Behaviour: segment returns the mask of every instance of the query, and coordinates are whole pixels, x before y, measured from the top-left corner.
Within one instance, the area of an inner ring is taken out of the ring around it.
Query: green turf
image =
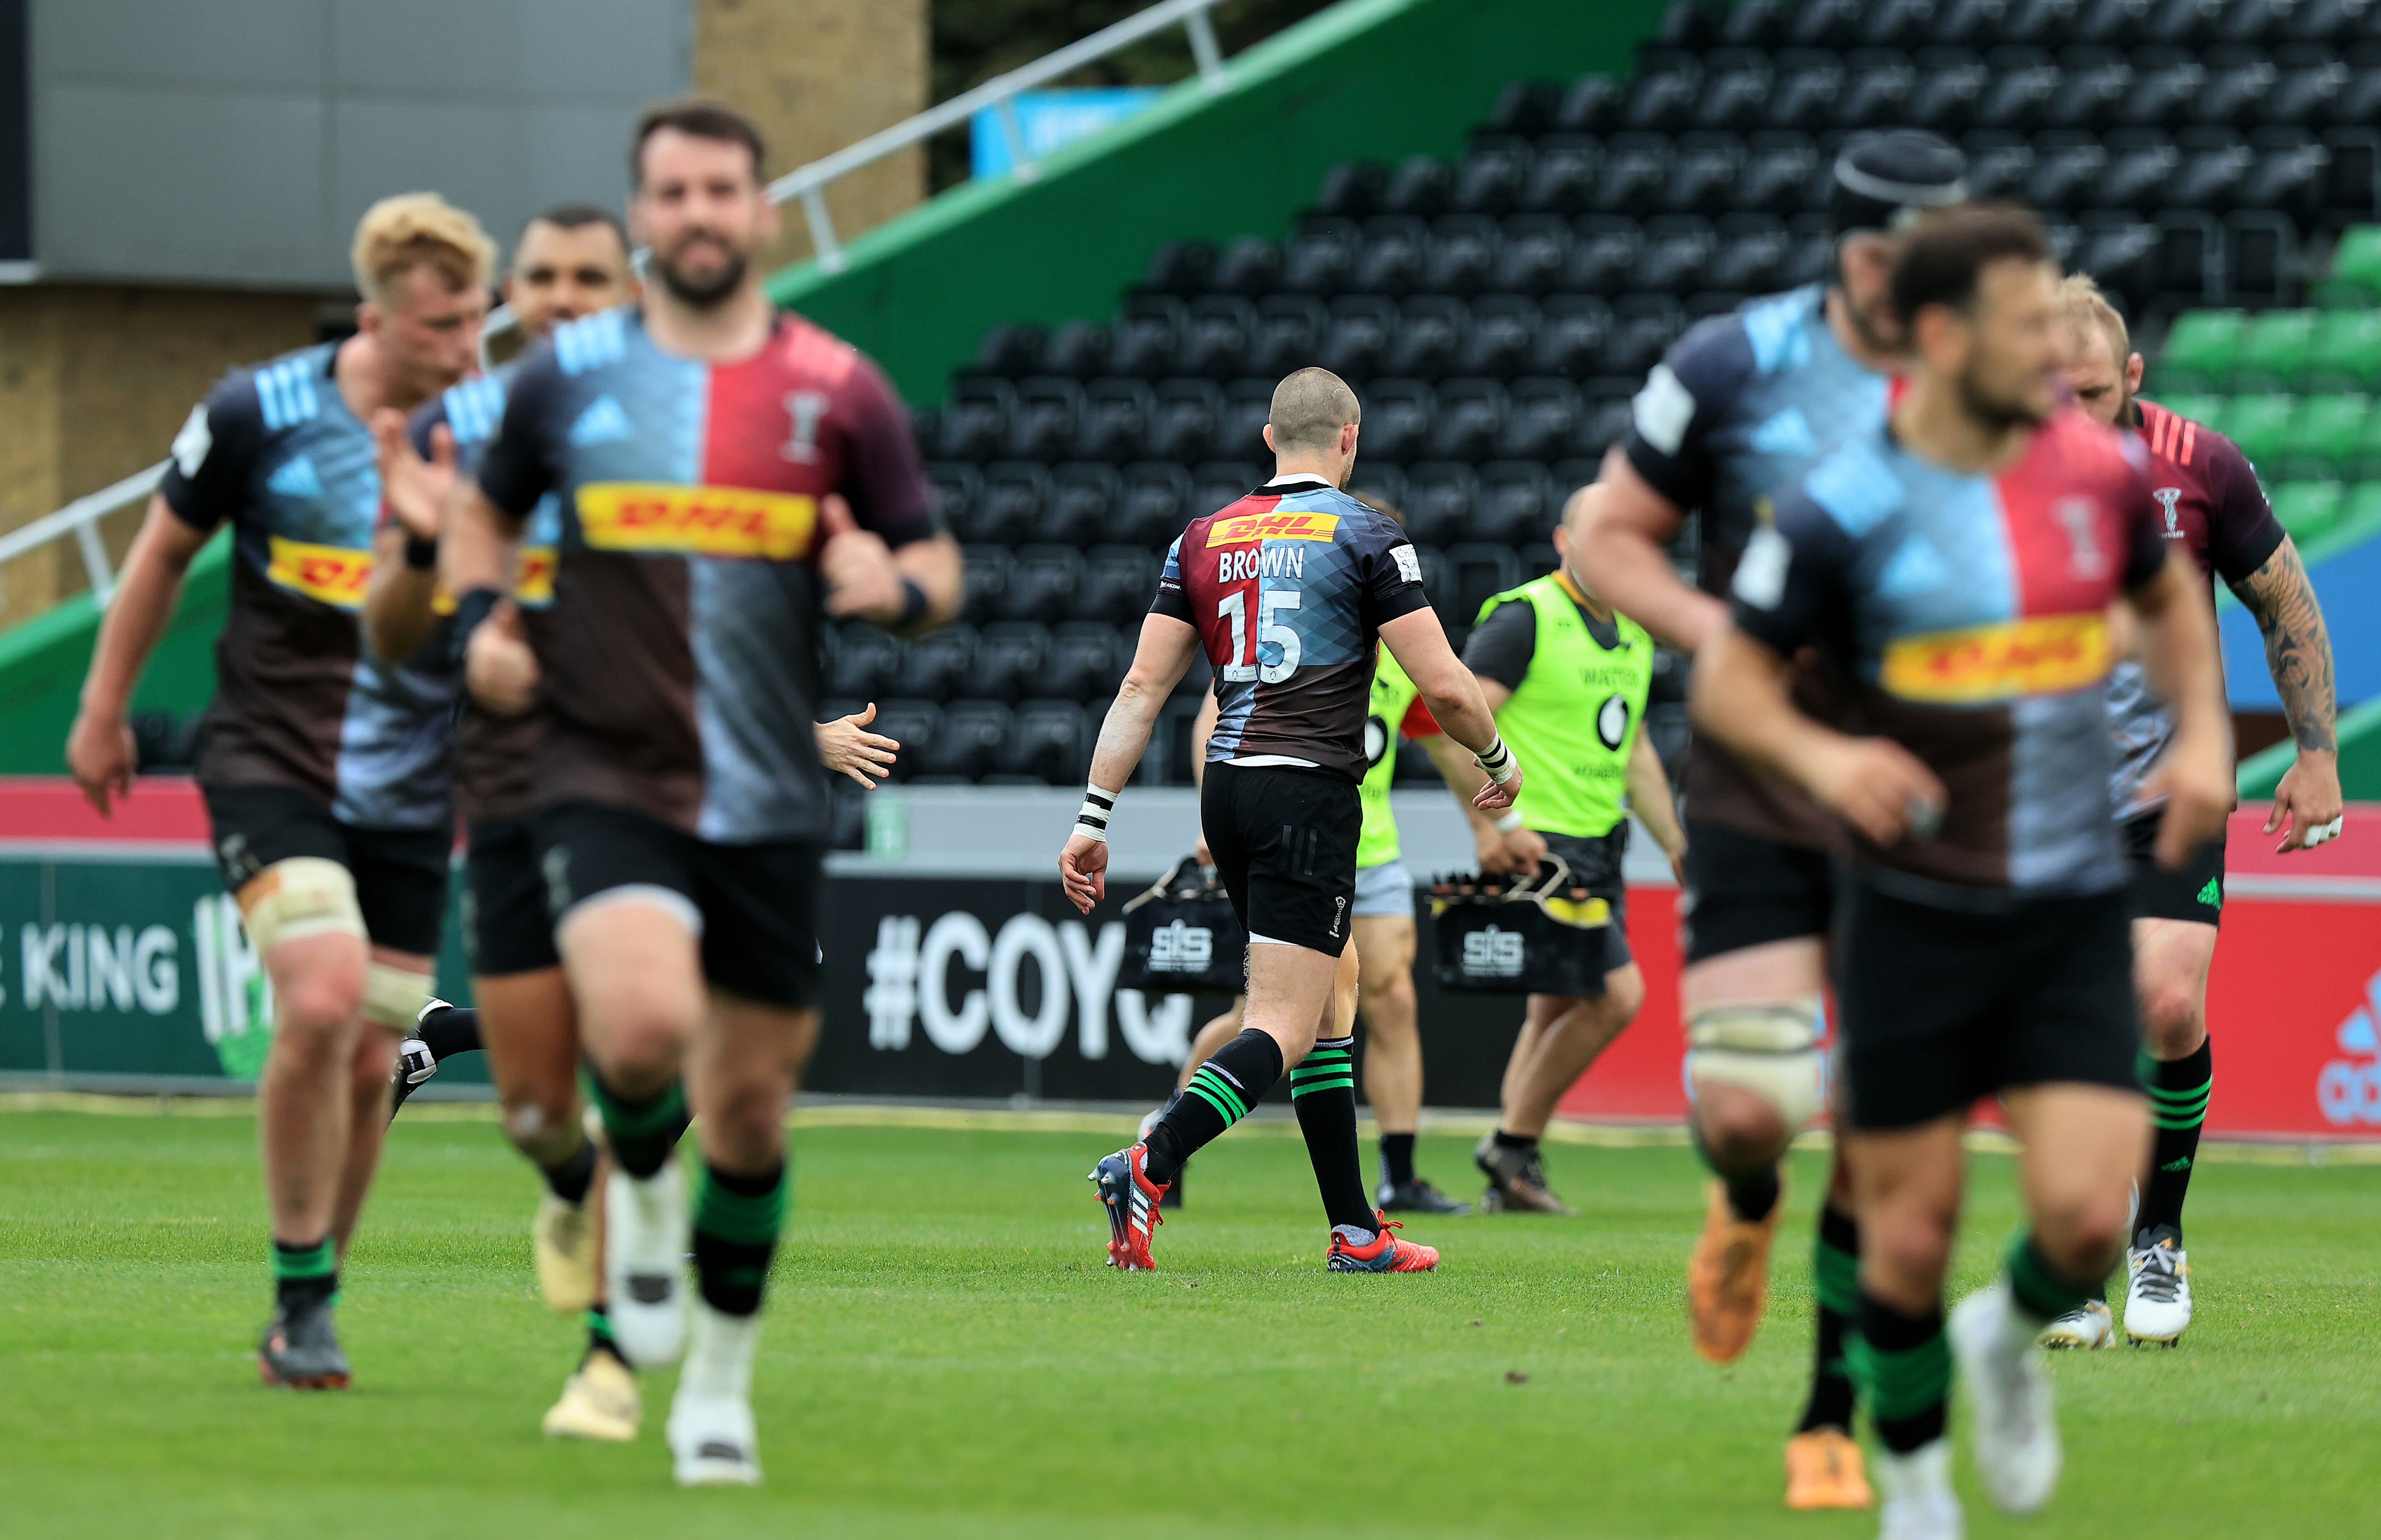
[[[575,1331],[532,1300],[524,1225],[533,1184],[487,1124],[401,1122],[346,1281],[342,1323],[359,1387],[305,1398],[258,1387],[249,1355],[265,1294],[252,1124],[244,1118],[42,1113],[0,1114],[0,1532],[11,1536],[351,1536],[1068,1535],[1869,1536],[1873,1515],[1788,1515],[1779,1505],[1778,1451],[1804,1383],[1809,1219],[1821,1163],[1799,1159],[1768,1324],[1732,1371],[1705,1366],[1686,1347],[1678,1278],[1698,1210],[1697,1175],[1684,1150],[1555,1148],[1551,1171],[1582,1216],[1418,1221],[1408,1231],[1447,1251],[1437,1277],[1330,1277],[1301,1145],[1262,1130],[1240,1131],[1193,1163],[1190,1209],[1159,1235],[1160,1274],[1121,1277],[1100,1266],[1103,1228],[1081,1175],[1108,1144],[1100,1135],[831,1127],[800,1132],[795,1218],[779,1263],[755,1395],[770,1482],[758,1492],[677,1492],[658,1434],[668,1381],[650,1384],[646,1435],[625,1449],[544,1442],[535,1428],[575,1351]],[[2108,1535],[2137,1530],[2149,1514],[2191,1537],[2372,1534],[2370,1454],[2381,1427],[2374,1253],[2381,1169],[2209,1164],[2192,1193],[2192,1231],[2202,1319],[2181,1350],[2070,1355],[2057,1363],[2069,1477],[2050,1514],[2020,1527],[1990,1512],[1963,1468],[1972,1534]],[[2009,1161],[1978,1156],[1958,1281],[1979,1282],[2014,1219]],[[1435,1137],[1422,1144],[1424,1173],[1463,1187],[1464,1143]]]

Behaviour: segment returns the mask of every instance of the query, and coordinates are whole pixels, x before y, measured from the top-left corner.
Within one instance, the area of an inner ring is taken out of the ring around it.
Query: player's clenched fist
[[[1068,898],[1085,914],[1105,896],[1105,873],[1109,853],[1106,842],[1078,832],[1069,837],[1058,859],[1062,880]]]
[[[489,712],[501,715],[519,715],[532,706],[540,678],[538,663],[525,635],[518,608],[508,600],[497,605],[485,621],[474,628],[467,642],[465,664],[466,685],[474,700]]]

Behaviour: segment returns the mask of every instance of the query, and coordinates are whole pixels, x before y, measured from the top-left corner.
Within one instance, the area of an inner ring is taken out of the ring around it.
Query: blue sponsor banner
[[[1056,89],[1019,93],[1012,101],[1028,155],[1037,160],[1139,112],[1164,92],[1161,87]],[[1008,172],[1014,162],[997,107],[981,108],[971,119],[972,176],[980,179]]]

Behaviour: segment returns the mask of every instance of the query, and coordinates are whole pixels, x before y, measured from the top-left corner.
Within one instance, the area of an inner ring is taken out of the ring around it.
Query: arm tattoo
[[[2246,579],[2231,586],[2236,595],[2254,617],[2265,639],[2267,662],[2295,742],[2302,750],[2336,751],[2333,655],[2318,601],[2293,543],[2287,537],[2264,564]]]

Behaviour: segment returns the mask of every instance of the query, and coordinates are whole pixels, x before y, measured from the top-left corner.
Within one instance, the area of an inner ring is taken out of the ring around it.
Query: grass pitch
[[[1162,1273],[1122,1277],[1100,1265],[1105,1226],[1082,1178],[1109,1134],[833,1126],[798,1131],[795,1216],[777,1264],[755,1396],[769,1483],[756,1492],[675,1490],[659,1432],[671,1376],[648,1379],[646,1432],[627,1448],[544,1441],[536,1424],[577,1353],[578,1332],[534,1302],[526,1233],[534,1179],[487,1123],[402,1119],[346,1277],[341,1322],[358,1387],[341,1396],[268,1392],[256,1384],[250,1351],[267,1302],[254,1128],[249,1118],[0,1113],[0,1532],[12,1536],[358,1536],[1067,1535],[1872,1536],[1874,1515],[1787,1513],[1780,1505],[1779,1445],[1799,1408],[1809,1341],[1808,1237],[1822,1161],[1799,1156],[1767,1323],[1733,1370],[1705,1366],[1687,1347],[1679,1279],[1698,1212],[1698,1174],[1684,1149],[1553,1148],[1549,1166],[1581,1218],[1471,1217],[1410,1225],[1447,1254],[1437,1277],[1331,1277],[1301,1144],[1251,1125],[1192,1163],[1189,1207],[1157,1238]],[[2201,1318],[2180,1350],[2067,1355],[2056,1363],[2069,1474],[2051,1512],[2021,1527],[1989,1509],[1960,1455],[1972,1534],[2109,1536],[2157,1517],[2192,1537],[2371,1534],[2371,1453],[2380,1431],[2380,1167],[2208,1163],[2196,1182],[2190,1214]],[[2009,1160],[1976,1157],[1958,1287],[1982,1282],[2015,1217]],[[1425,1138],[1423,1171],[1469,1192],[1467,1141]]]

